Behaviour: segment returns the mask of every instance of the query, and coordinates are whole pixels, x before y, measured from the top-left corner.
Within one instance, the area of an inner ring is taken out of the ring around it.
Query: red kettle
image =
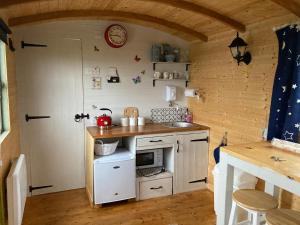
[[[97,126],[100,128],[107,128],[111,127],[112,123],[112,119],[111,116],[109,116],[104,113],[103,115],[96,117],[97,122]],[[110,109],[106,108],[100,108],[101,111],[109,111],[111,115],[112,113],[112,111]]]

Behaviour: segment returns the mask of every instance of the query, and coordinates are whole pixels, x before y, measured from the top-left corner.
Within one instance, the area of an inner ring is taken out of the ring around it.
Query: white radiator
[[[7,178],[7,194],[8,214],[8,225],[21,225],[24,211],[27,194],[27,174],[26,163],[24,154],[21,154],[18,159],[14,162],[12,166],[9,174]]]

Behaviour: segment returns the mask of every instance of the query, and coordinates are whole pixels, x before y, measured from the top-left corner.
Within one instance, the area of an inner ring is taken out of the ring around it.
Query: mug
[[[132,126],[136,126],[137,124],[136,118],[134,117],[130,117],[129,120],[129,125]]]
[[[163,79],[169,79],[169,72],[164,72],[163,75]]]
[[[174,73],[174,79],[180,79],[180,73],[176,71],[174,71],[173,75]]]
[[[138,117],[138,126],[144,126],[145,124],[145,118],[143,117]]]
[[[123,117],[119,120],[121,121],[121,126],[123,126],[124,127],[129,125],[129,121],[128,117]]]
[[[161,77],[161,72],[157,71],[155,71],[154,74],[154,79],[160,79]]]

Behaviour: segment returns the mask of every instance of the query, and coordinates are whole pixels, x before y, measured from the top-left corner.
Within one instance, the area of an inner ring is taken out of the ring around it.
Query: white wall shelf
[[[189,80],[183,79],[153,79],[153,87],[155,87],[156,81],[175,81],[173,80],[180,81],[185,81],[185,86],[188,87],[188,84]]]
[[[192,64],[189,62],[152,62],[153,66],[153,71],[157,70],[156,69],[156,65],[159,64],[168,64],[172,65],[173,64],[177,64],[177,65],[181,64],[186,66],[186,71],[187,71],[189,70],[189,66]]]

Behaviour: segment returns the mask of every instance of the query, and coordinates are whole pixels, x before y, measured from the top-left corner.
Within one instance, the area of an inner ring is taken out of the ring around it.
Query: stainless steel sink
[[[175,128],[186,128],[194,126],[192,123],[184,122],[172,122],[164,124],[166,127]]]

